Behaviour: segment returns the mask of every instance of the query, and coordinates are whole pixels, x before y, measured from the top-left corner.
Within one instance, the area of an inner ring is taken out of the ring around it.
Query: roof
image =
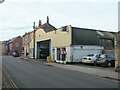
[[[47,22],[42,25],[41,24],[41,21],[39,21],[40,24],[38,24],[42,26],[37,26],[40,28],[41,28],[46,32],[53,31],[57,29],[49,23],[49,17],[47,15]]]
[[[9,40],[8,40],[7,44],[11,43],[12,42],[18,38],[22,36],[18,36],[13,38]]]
[[[116,32],[112,32],[104,31],[96,31],[99,38],[110,39],[114,39],[114,37],[116,34]]]
[[[29,34],[34,33],[34,30],[27,33],[27,32],[21,37],[24,37]],[[36,30],[35,31],[36,33]]]
[[[48,23],[45,23],[39,27],[43,29],[44,29],[45,32],[53,31],[57,29],[56,28],[50,24]]]
[[[72,44],[75,45],[100,45],[99,40],[100,39],[114,39],[114,37],[116,34],[116,32],[103,31],[99,30],[92,29],[82,28],[72,27]]]
[[[97,34],[95,30],[87,29],[80,28],[72,27],[72,45],[100,45],[100,44]]]

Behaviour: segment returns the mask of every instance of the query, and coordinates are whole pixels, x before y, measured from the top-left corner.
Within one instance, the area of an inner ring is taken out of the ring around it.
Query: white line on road
[[[8,77],[8,78],[16,89],[19,90],[15,83],[13,81],[10,77],[8,73],[5,71],[5,72]]]

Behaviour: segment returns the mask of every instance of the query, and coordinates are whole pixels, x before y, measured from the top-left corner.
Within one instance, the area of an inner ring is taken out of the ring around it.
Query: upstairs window
[[[66,26],[67,27],[62,27],[61,30],[62,31],[68,32],[68,27]]]

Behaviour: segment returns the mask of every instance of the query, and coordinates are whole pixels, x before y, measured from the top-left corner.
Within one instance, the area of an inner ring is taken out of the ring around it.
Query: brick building
[[[18,53],[21,54],[22,52],[22,37],[21,36],[17,36],[17,37],[11,39],[6,43],[5,48],[5,52],[7,47],[7,55],[12,55],[14,51],[20,52]]]

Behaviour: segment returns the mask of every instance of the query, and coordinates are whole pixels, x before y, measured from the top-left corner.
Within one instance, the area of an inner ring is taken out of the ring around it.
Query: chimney
[[[38,28],[39,27],[41,26],[41,20],[39,20]]]
[[[49,23],[49,17],[47,15],[47,23]]]

